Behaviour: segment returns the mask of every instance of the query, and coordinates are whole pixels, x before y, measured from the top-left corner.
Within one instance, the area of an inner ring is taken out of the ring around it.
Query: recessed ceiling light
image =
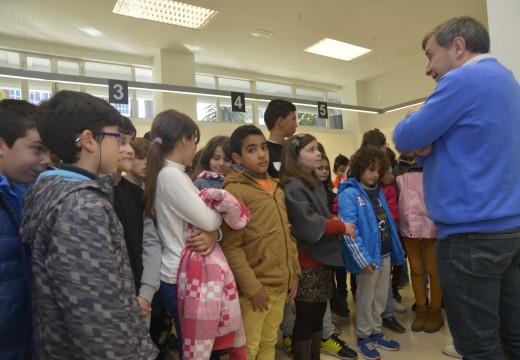
[[[356,58],[361,56],[371,51],[371,50],[335,40],[326,38],[309,47],[303,50],[303,51],[320,55],[334,58],[342,60],[349,61]]]
[[[143,19],[196,29],[200,30],[206,26],[218,13],[217,11],[170,0],[118,0],[113,9],[113,13]]]
[[[273,34],[274,33],[264,30],[254,29],[251,31],[251,35],[256,37],[267,38],[271,37]]]

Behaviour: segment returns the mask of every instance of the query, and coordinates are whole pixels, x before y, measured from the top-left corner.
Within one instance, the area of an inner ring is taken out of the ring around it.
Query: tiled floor
[[[382,360],[446,360],[453,359],[442,354],[442,349],[446,344],[451,343],[451,336],[447,324],[444,325],[439,332],[431,334],[420,332],[411,332],[410,327],[415,313],[410,309],[414,302],[412,287],[410,285],[399,291],[403,298],[402,302],[407,308],[407,312],[394,314],[397,320],[406,328],[406,332],[402,334],[396,334],[387,329],[383,328],[384,333],[390,338],[399,342],[401,346],[401,350],[393,352],[391,351],[380,350]],[[355,344],[355,318],[356,308],[355,304],[349,296],[349,305],[351,312],[348,318],[340,317],[333,315],[333,320],[336,321],[343,331],[340,337],[347,342],[350,347],[357,351]],[[277,343],[277,347],[276,360],[281,360],[290,359],[283,349],[281,343]],[[320,359],[324,360],[337,359],[336,357],[322,354]],[[358,359],[362,359],[361,354]]]

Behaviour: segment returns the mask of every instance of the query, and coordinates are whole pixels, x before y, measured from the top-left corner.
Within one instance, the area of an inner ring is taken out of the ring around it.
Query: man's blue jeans
[[[472,233],[452,235],[438,241],[437,248],[438,275],[443,294],[446,312],[456,349],[467,359],[503,360],[506,354],[512,359],[520,359],[520,227],[497,233]]]

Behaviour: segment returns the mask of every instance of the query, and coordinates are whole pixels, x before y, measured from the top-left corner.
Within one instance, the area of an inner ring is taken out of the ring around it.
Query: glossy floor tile
[[[420,332],[412,332],[410,329],[411,324],[415,317],[415,313],[410,309],[414,302],[414,298],[411,285],[410,285],[399,291],[403,298],[402,302],[408,310],[404,313],[395,313],[394,315],[398,321],[406,328],[406,332],[402,334],[396,334],[387,329],[383,328],[384,334],[388,337],[399,342],[401,346],[400,351],[391,351],[379,350],[382,360],[448,360],[453,358],[446,356],[442,354],[442,348],[447,344],[451,343],[451,338],[444,312],[443,313],[445,324],[439,332],[431,334]],[[337,316],[333,314],[333,321],[337,322],[342,329],[342,333],[339,337],[346,341],[348,345],[356,350],[355,322],[356,306],[349,294],[348,302],[351,312],[347,318]],[[280,342],[277,345],[276,360],[285,360],[290,358],[285,352]],[[322,354],[321,360],[337,359],[336,357]],[[360,354],[358,359],[363,359]]]

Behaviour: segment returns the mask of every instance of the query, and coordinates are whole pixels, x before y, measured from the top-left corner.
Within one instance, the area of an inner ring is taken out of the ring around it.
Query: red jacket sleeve
[[[386,185],[381,185],[381,187],[384,193],[386,199],[393,219],[396,224],[399,220],[399,213],[397,199],[397,194],[395,186],[392,184],[388,184]]]

